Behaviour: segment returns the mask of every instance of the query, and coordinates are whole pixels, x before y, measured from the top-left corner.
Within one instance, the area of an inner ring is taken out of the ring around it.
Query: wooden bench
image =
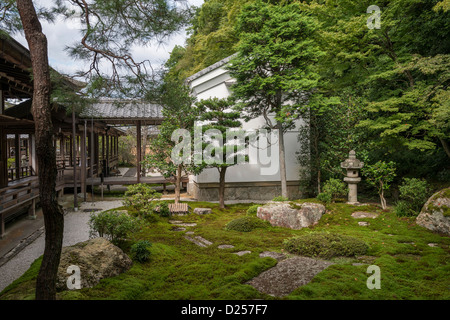
[[[172,203],[174,204],[169,204],[168,207],[171,214],[188,214],[189,212],[189,207],[187,203],[180,203],[176,204]],[[159,206],[157,207],[155,207],[154,211],[159,212]]]
[[[173,214],[188,214],[189,212],[189,208],[187,203],[179,203],[177,204],[169,204],[169,209],[172,215]]]

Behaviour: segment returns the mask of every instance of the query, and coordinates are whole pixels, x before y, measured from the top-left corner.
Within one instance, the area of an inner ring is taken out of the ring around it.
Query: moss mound
[[[367,252],[368,248],[366,243],[356,238],[337,234],[329,233],[319,232],[317,233],[312,233],[288,239],[284,241],[284,249],[291,253],[311,257],[317,257],[327,259],[339,256],[351,257],[352,256],[363,255]]]
[[[265,221],[263,221],[256,217],[252,216],[247,216],[245,217],[244,217],[233,220],[226,225],[226,230],[232,230],[242,232],[249,232],[255,229],[260,228],[264,228],[268,227],[269,224]]]

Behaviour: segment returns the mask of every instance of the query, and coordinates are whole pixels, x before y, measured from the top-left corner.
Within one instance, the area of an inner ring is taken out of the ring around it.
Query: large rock
[[[272,226],[279,226],[297,230],[317,224],[326,210],[322,204],[314,203],[292,204],[288,202],[273,202],[258,208],[257,213],[258,218],[269,221]]]
[[[450,235],[450,188],[446,188],[434,194],[426,203],[422,209],[416,220],[417,224],[426,228],[433,231],[444,234]]]
[[[80,271],[81,288],[89,288],[98,284],[101,279],[116,276],[128,270],[132,264],[132,260],[119,248],[104,238],[97,238],[79,243],[73,246],[63,248],[57,278],[57,291],[68,290],[67,283],[67,279],[72,275],[66,272],[70,266],[75,266],[79,267]]]

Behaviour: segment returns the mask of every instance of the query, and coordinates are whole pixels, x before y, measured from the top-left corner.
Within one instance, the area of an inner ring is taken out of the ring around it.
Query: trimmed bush
[[[345,197],[348,193],[348,189],[346,185],[342,180],[332,178],[328,180],[324,183],[323,189],[323,193],[330,195],[332,200]]]
[[[135,218],[131,217],[124,213],[119,213],[115,211],[108,211],[97,214],[92,214],[89,221],[90,233],[90,237],[93,238],[97,236],[106,238],[113,243],[117,245],[127,237],[129,233],[137,231],[139,227],[139,221]]]
[[[128,207],[142,215],[148,214],[152,212],[156,204],[154,200],[162,198],[162,194],[156,192],[150,185],[146,184],[137,184],[129,186],[127,191],[125,194],[126,199],[124,200],[124,204]]]
[[[162,217],[167,217],[171,216],[171,215],[168,203],[165,201],[160,201],[158,207],[159,205],[159,210],[157,212],[158,215]]]
[[[143,263],[149,260],[151,254],[150,249],[152,245],[149,241],[145,240],[143,240],[134,244],[131,248],[131,252],[133,256],[133,258],[139,262]]]
[[[414,178],[404,178],[402,185],[399,186],[399,200],[396,204],[395,209],[394,209],[397,216],[417,216],[420,212],[423,206],[428,199],[429,195],[429,189],[428,185],[426,181]]]
[[[288,239],[284,241],[284,247],[289,253],[311,257],[317,257],[327,259],[334,257],[343,256],[348,257],[366,254],[368,247],[366,243],[358,239],[352,237],[336,234],[320,232],[303,235]]]
[[[320,193],[316,198],[320,201],[325,203],[327,204],[331,203],[332,199],[332,198],[331,194],[325,193]]]
[[[257,228],[264,228],[268,226],[268,222],[260,220],[259,218],[250,216],[245,216],[247,217],[244,217],[233,220],[226,225],[226,230],[232,230],[242,232],[249,232]]]

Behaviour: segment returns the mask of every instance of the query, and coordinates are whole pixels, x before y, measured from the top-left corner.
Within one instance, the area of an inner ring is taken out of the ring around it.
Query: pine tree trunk
[[[175,204],[177,204],[180,202],[181,186],[181,185],[182,165],[179,165],[177,169],[176,183],[175,188]]]
[[[35,124],[36,148],[36,153],[38,161],[40,202],[43,211],[45,228],[45,248],[42,262],[36,283],[36,300],[56,300],[56,277],[61,255],[64,224],[64,217],[63,212],[57,201],[56,184],[57,170],[55,149],[53,145],[53,128],[51,120],[50,95],[50,75],[47,51],[47,40],[44,34],[33,4],[32,0],[17,0],[17,5],[31,55],[34,89],[32,103],[32,112]]]
[[[279,158],[281,185],[282,197],[288,198],[287,186],[286,167],[285,155],[284,136],[281,122],[277,122],[277,126],[279,133]]]
[[[221,209],[224,209],[225,207],[224,201],[225,195],[225,179],[227,167],[223,167],[219,169],[220,178],[219,181],[219,204]]]

